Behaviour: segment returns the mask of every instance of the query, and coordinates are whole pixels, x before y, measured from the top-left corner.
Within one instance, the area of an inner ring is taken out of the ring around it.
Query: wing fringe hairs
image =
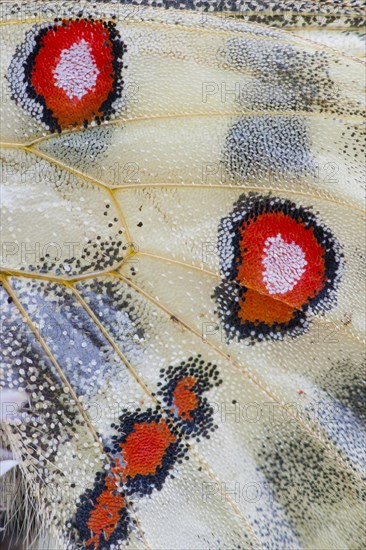
[[[1,467],[0,484],[0,550],[36,550],[42,548],[48,548],[57,549],[56,539],[51,536],[52,528],[46,520],[47,515],[41,504],[40,495],[35,493],[34,481],[29,475],[26,467],[19,466],[19,462],[10,449],[17,449],[17,437],[21,437],[22,433],[17,427],[16,423],[26,414],[30,414],[28,407],[22,406],[28,403],[28,398],[23,392],[9,391],[0,391],[0,454],[0,465],[10,463],[9,469]]]

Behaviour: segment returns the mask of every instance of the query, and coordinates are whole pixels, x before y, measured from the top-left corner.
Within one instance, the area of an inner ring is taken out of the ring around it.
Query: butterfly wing
[[[0,75],[7,99],[2,105],[3,207],[4,228],[2,285],[4,356],[3,388],[25,391],[30,403],[16,424],[12,405],[8,403],[6,433],[45,523],[55,539],[52,547],[133,548],[310,547],[362,548],[364,444],[364,419],[361,407],[364,311],[360,276],[364,257],[362,90],[359,61],[284,32],[226,18],[105,4],[92,7],[25,3],[6,12],[1,30],[5,71]]]

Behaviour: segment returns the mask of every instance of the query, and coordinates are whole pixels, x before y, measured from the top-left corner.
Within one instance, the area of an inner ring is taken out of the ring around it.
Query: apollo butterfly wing
[[[1,106],[3,171],[2,324],[4,368],[1,381],[6,399],[4,434],[28,486],[27,493],[52,541],[29,540],[26,547],[107,549],[124,548],[359,548],[363,539],[364,414],[361,403],[364,349],[362,345],[364,321],[362,267],[364,257],[363,164],[363,91],[360,60],[286,32],[232,17],[102,3],[23,3],[5,6],[0,31],[3,55],[1,85],[6,94]],[[357,22],[358,6],[336,20]],[[303,18],[305,2],[297,15],[292,9],[291,23]],[[10,403],[26,399],[23,410]]]

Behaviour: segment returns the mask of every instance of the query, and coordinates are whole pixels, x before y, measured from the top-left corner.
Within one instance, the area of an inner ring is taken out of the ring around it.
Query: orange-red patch
[[[112,474],[106,477],[106,483],[105,488],[97,499],[95,506],[91,511],[87,525],[88,528],[94,535],[85,542],[86,546],[94,545],[94,548],[98,548],[100,543],[101,536],[103,536],[105,540],[108,540],[111,534],[115,531],[119,521],[120,521],[120,511],[125,505],[125,498],[117,491],[116,480]]]
[[[288,323],[293,316],[295,310],[296,309],[279,300],[274,299],[264,294],[261,294],[254,290],[248,289],[245,293],[245,297],[239,300],[239,308],[238,315],[244,322],[248,321],[257,324],[261,322],[270,325],[277,323]]]
[[[175,388],[173,392],[173,406],[177,408],[178,415],[184,420],[193,420],[191,413],[197,408],[199,404],[199,400],[193,389],[197,379],[191,376],[187,376],[187,377],[180,379],[177,383]]]
[[[120,444],[121,454],[125,463],[123,470],[123,474],[133,478],[137,475],[147,476],[155,474],[159,466],[162,466],[162,461],[168,447],[176,441],[176,436],[172,434],[171,430],[164,420],[159,421],[145,422],[135,425],[132,432],[128,435],[125,442]]]
[[[214,424],[213,409],[204,394],[222,383],[217,366],[198,357],[191,357],[177,365],[160,369],[160,377],[165,383],[158,383],[159,390],[155,393],[160,400],[160,405],[153,408],[131,412],[125,409],[119,418],[119,422],[111,425],[116,432],[109,440],[104,450],[109,457],[112,468],[96,474],[94,486],[86,490],[81,497],[73,522],[76,546],[89,547],[96,549],[119,548],[122,541],[127,540],[133,524],[125,498],[150,495],[154,491],[161,490],[168,476],[175,476],[170,472],[185,459],[189,458],[188,452],[189,448],[185,440],[191,437],[206,437],[218,427]]]

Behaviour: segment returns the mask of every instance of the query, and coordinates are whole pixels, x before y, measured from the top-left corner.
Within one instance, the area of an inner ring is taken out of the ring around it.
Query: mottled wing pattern
[[[244,19],[120,4],[28,3],[4,5],[1,27],[2,285],[2,372],[4,431],[41,516],[53,540],[47,547],[64,549],[163,548],[319,548],[362,549],[364,542],[365,415],[364,410],[364,209],[364,100],[361,61],[281,30],[263,27]],[[25,401],[23,408],[12,402],[14,392]]]
[[[194,10],[200,13],[204,19],[207,13],[214,14],[222,19],[238,18],[246,22],[263,24],[288,30],[307,39],[332,47],[359,58],[364,58],[366,53],[365,12],[362,0],[255,0],[207,0],[203,2],[199,0],[118,0],[119,4],[128,4],[131,10],[140,10],[150,6],[158,7],[163,9],[186,10]]]

